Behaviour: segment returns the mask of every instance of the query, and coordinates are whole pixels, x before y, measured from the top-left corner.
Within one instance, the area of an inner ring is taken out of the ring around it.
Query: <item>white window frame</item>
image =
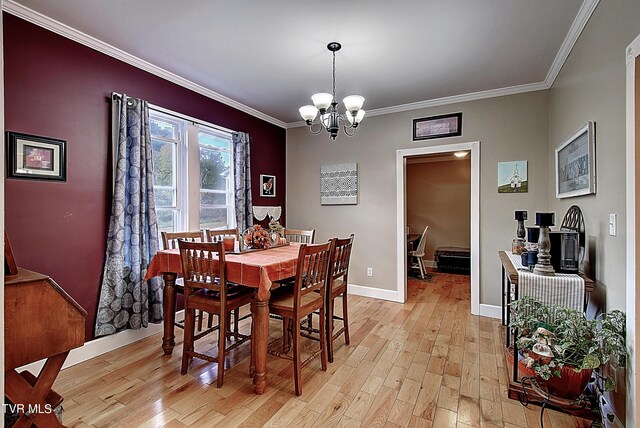
[[[196,132],[198,157],[198,198],[197,202],[198,208],[198,228],[200,228],[201,193],[226,194],[226,205],[206,205],[207,208],[227,208],[227,225],[221,228],[236,228],[235,201],[235,181],[233,143],[231,133],[217,129],[213,127],[202,124],[198,126],[198,132]],[[202,148],[209,150],[218,151],[224,153],[228,153],[230,161],[229,168],[229,174],[230,178],[227,182],[227,187],[225,191],[205,189],[201,189],[199,185],[200,149]],[[229,140],[229,149],[219,148],[204,144],[200,144],[199,139],[199,133],[204,133],[224,138]]]
[[[187,136],[189,123],[188,122],[173,115],[160,111],[155,108],[150,106],[150,119],[156,117],[160,120],[177,125],[178,133],[176,140],[163,137],[151,137],[153,139],[176,144],[176,167],[174,172],[175,176],[176,194],[175,205],[171,207],[156,207],[157,210],[172,210],[178,214],[174,216],[174,231],[182,231],[187,230],[188,224],[188,196],[186,174],[188,170],[187,152],[188,150],[188,140]],[[154,186],[154,188],[162,189],[165,186]]]

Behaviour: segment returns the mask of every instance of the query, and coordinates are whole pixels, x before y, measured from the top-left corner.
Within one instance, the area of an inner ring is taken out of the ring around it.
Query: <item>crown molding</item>
[[[544,81],[540,82],[497,89],[452,96],[371,110],[367,110],[367,117],[393,113],[451,104],[514,94],[550,89],[578,39],[599,3],[599,0],[584,0],[550,68]],[[307,126],[304,120],[285,124],[287,129]]]
[[[555,58],[544,81],[548,88],[551,88],[574,46],[593,13],[599,3],[599,0],[584,0]]]
[[[369,110],[366,111],[366,117],[382,115],[420,109],[439,106],[504,96],[549,89],[545,82],[534,83],[514,86],[477,92],[446,97],[393,106]],[[287,129],[307,126],[304,121],[298,121],[287,124]]]
[[[2,10],[41,27],[102,53],[119,60],[171,82],[229,106],[279,127],[286,128],[286,123],[191,81],[150,63],[124,51],[62,23],[24,6],[12,0],[3,0],[2,5]]]
[[[46,16],[24,6],[12,0],[3,0],[2,9],[7,12],[55,33],[162,78],[275,125],[287,129],[307,126],[304,121],[286,123],[259,111],[168,71]],[[376,109],[367,111],[367,116],[375,116],[489,98],[542,90],[550,89],[583,30],[598,4],[600,0],[584,0],[543,82],[533,83],[428,100]]]

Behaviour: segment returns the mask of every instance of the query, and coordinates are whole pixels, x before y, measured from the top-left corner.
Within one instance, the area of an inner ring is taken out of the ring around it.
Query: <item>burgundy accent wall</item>
[[[144,99],[156,105],[235,130],[247,132],[252,136],[251,157],[253,205],[280,205],[285,208],[285,130],[91,49],[9,14],[3,12],[5,83],[5,130],[58,138],[67,141],[67,179],[66,183],[9,179],[5,180],[6,226],[18,266],[48,274],[87,310],[86,341],[94,338],[93,329],[104,261],[111,205],[111,114],[110,93],[117,92]],[[277,175],[277,198],[263,198],[259,196],[259,174]]]

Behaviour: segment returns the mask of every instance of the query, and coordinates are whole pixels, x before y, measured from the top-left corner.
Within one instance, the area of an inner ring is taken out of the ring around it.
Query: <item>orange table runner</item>
[[[290,245],[259,251],[251,252],[244,254],[226,254],[227,279],[232,282],[252,287],[258,288],[258,296],[261,300],[266,296],[271,287],[273,281],[284,279],[294,276],[296,272],[300,243],[291,243]],[[172,272],[180,274],[182,269],[179,249],[157,251],[150,264],[145,279],[148,279],[166,272]]]

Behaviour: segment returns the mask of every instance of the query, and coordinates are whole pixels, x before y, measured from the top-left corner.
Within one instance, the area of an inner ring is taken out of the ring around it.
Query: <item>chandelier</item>
[[[332,52],[333,58],[333,82],[332,93],[316,93],[311,98],[314,105],[306,105],[298,109],[309,128],[311,134],[319,134],[323,129],[330,133],[330,140],[335,140],[339,130],[341,123],[345,133],[350,137],[356,134],[356,129],[366,113],[362,108],[364,101],[364,97],[357,95],[351,95],[342,99],[346,109],[345,115],[339,113],[337,107],[338,104],[335,99],[336,85],[335,60],[335,53],[341,49],[341,44],[337,42],[332,42],[327,45],[327,49]],[[318,122],[314,122],[319,112],[321,117]],[[321,125],[316,128],[315,125]]]

